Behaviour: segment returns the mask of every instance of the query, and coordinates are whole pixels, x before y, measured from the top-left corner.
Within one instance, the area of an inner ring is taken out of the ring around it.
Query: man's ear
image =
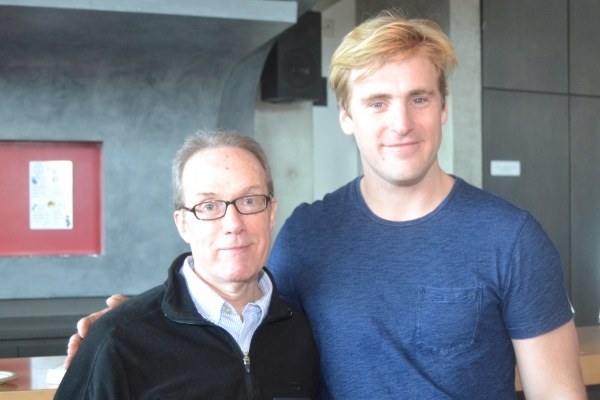
[[[443,125],[447,122],[448,116],[448,103],[447,99],[444,99],[441,116],[441,125]]]
[[[182,238],[186,243],[190,243],[188,229],[184,214],[187,211],[179,209],[181,210],[176,210],[174,213],[174,220],[180,235]]]
[[[354,130],[352,117],[351,116],[348,111],[342,107],[341,103],[339,106],[339,119],[341,127],[343,131],[346,135],[353,135],[353,130]]]
[[[277,203],[277,199],[273,197],[270,202],[271,204],[270,226],[270,228],[271,232],[272,231],[275,225],[276,221],[276,215]]]

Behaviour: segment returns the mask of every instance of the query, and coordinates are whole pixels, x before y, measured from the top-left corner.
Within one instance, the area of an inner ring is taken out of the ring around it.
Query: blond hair
[[[351,88],[350,75],[353,69],[366,69],[365,73],[356,79],[363,79],[371,75],[388,62],[403,60],[418,52],[428,58],[434,65],[438,73],[438,87],[442,97],[443,104],[448,93],[447,82],[447,75],[450,69],[458,65],[453,48],[447,37],[433,21],[419,19],[409,20],[392,11],[385,11],[366,21],[357,27],[346,36],[332,57],[329,73],[329,84],[336,94],[339,106],[349,113],[349,99]]]

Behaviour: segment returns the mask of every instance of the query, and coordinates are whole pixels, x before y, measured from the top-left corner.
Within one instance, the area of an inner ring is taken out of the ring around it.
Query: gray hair
[[[184,193],[182,181],[182,177],[185,166],[191,157],[197,153],[205,149],[224,147],[229,147],[242,149],[251,153],[259,162],[265,173],[268,192],[269,196],[274,196],[274,192],[273,181],[266,155],[261,147],[255,140],[250,137],[233,132],[223,131],[205,132],[201,131],[187,138],[182,146],[177,153],[172,164],[173,205],[176,211],[185,207],[184,202]]]

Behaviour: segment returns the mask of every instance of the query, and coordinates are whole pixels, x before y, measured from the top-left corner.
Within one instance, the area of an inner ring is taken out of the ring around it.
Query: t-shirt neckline
[[[351,189],[354,193],[353,196],[356,200],[357,207],[364,213],[366,217],[380,224],[388,226],[409,226],[421,224],[437,216],[441,212],[457,193],[461,186],[463,186],[464,182],[461,178],[451,175],[455,180],[452,188],[450,192],[446,197],[433,211],[422,217],[413,220],[405,221],[391,221],[379,217],[370,210],[360,190],[360,182],[363,176],[359,176],[352,182]]]

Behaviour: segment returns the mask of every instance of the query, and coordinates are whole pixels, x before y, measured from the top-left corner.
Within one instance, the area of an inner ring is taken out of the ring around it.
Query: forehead
[[[202,150],[193,155],[186,164],[183,171],[182,182],[186,197],[190,194],[207,193],[221,194],[225,196],[234,195],[245,190],[266,190],[266,178],[264,170],[254,155],[248,151],[243,149],[230,147],[219,147]]]
[[[386,88],[398,88],[404,90],[427,89],[437,89],[439,74],[436,67],[427,56],[420,53],[416,53],[411,56],[387,62],[373,71],[372,66],[352,70],[349,75],[350,89],[350,98],[354,89],[365,91],[373,90],[380,91]]]

